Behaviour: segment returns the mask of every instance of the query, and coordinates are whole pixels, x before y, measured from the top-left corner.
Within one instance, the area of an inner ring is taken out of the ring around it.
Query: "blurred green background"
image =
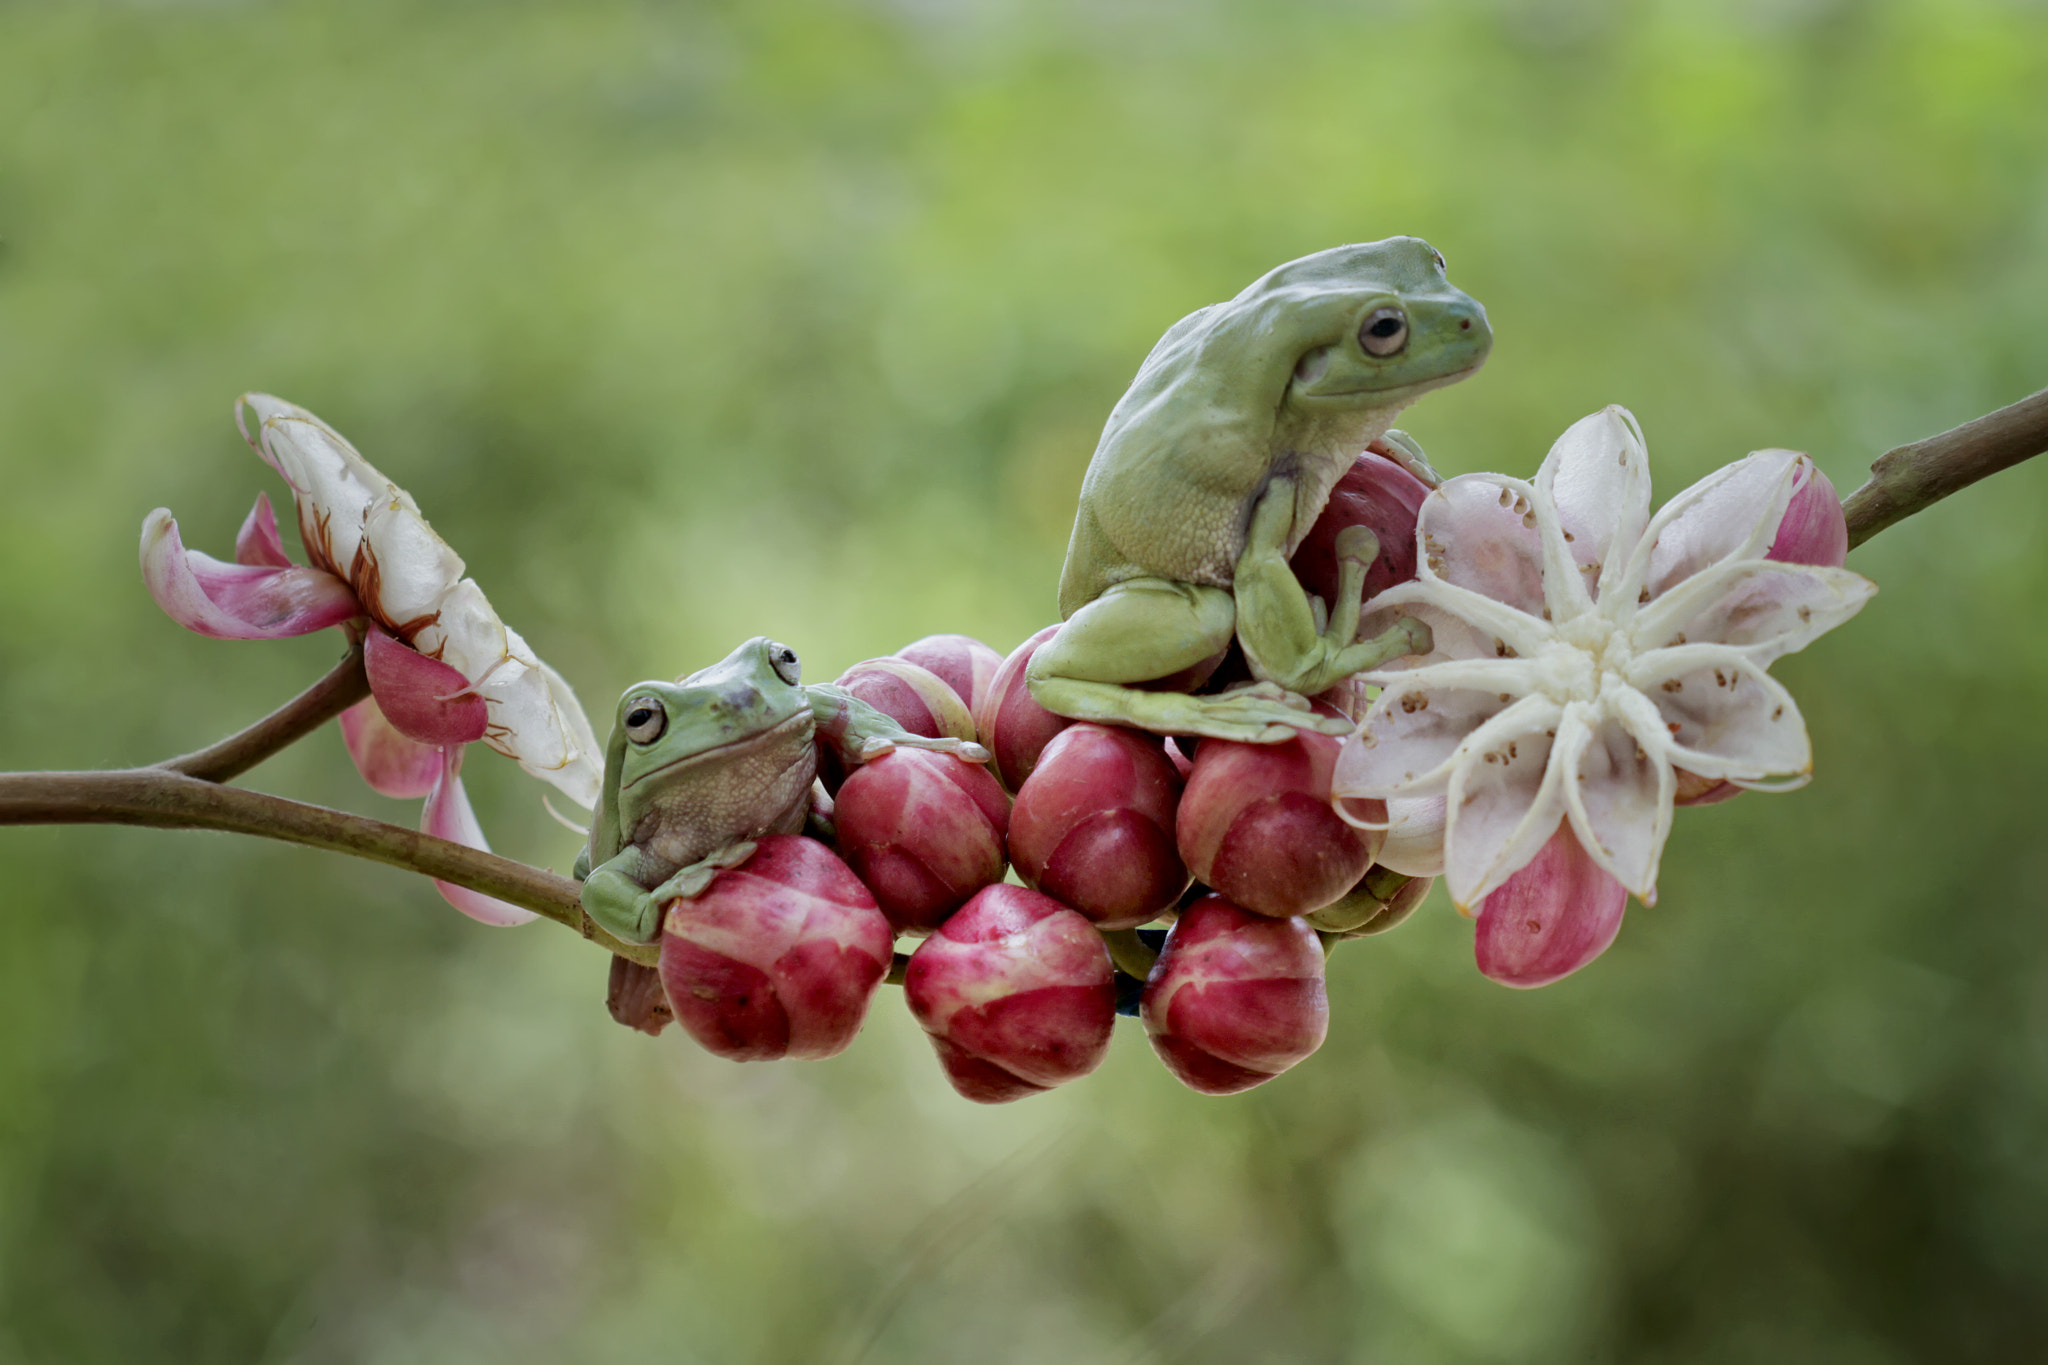
[[[145,511],[170,505],[191,544],[224,555],[255,492],[283,490],[233,434],[230,400],[259,387],[314,408],[415,495],[501,609],[601,715],[628,681],[700,667],[755,632],[793,642],[816,680],[931,631],[970,631],[1004,650],[1049,619],[1075,493],[1101,419],[1162,329],[1282,260],[1343,241],[1420,233],[1491,312],[1499,341],[1487,370],[1404,420],[1445,468],[1529,472],[1565,424],[1609,401],[1642,418],[1663,495],[1756,446],[1807,448],[1846,492],[1873,456],[2048,384],[2048,10],[2037,3],[1515,0],[1357,3],[807,0],[762,5],[0,4],[0,768],[119,766],[198,746],[287,697],[334,658],[338,637],[230,645],[179,631],[141,591],[134,544]],[[955,1099],[892,990],[851,1052],[830,1062],[740,1068],[608,1022],[603,956],[551,926],[484,930],[396,871],[246,838],[105,828],[0,831],[0,1361],[2004,1362],[2048,1351],[2048,738],[2048,461],[1894,528],[1851,559],[1883,592],[1852,625],[1777,667],[1806,708],[1819,762],[1811,788],[1683,814],[1651,909],[1592,970],[1530,995],[1490,985],[1441,895],[1400,933],[1338,952],[1329,1044],[1282,1080],[1233,1100],[1182,1092],[1127,1022],[1104,1069],[1059,1093],[988,1111]],[[514,766],[479,752],[467,777],[499,850],[565,868],[576,848]],[[255,786],[412,822],[417,806],[374,797],[323,733],[251,774]]]

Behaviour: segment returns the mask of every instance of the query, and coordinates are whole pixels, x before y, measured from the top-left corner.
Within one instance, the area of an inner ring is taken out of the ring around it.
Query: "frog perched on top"
[[[763,835],[800,832],[809,814],[820,743],[830,743],[849,766],[879,757],[898,746],[934,749],[980,763],[989,756],[979,744],[948,737],[933,739],[911,734],[884,713],[831,685],[803,686],[796,652],[765,637],[755,637],[719,663],[674,682],[637,683],[623,694],[607,748],[603,782],[587,845],[574,864],[584,908],[594,921],[625,942],[650,942],[657,936],[664,902],[700,895],[719,871],[743,863]]]
[[[1338,538],[1346,574],[1324,624],[1287,563],[1358,454],[1375,441],[1433,485],[1437,480],[1410,441],[1389,429],[1398,412],[1422,394],[1471,374],[1489,353],[1491,335],[1482,306],[1446,281],[1442,256],[1418,238],[1403,237],[1327,250],[1277,267],[1228,301],[1197,310],[1164,334],[1113,411],[1087,471],[1060,586],[1061,631],[1033,655],[1026,677],[1033,697],[1053,713],[1169,733],[1261,742],[1282,742],[1300,729],[1350,728],[1314,715],[1303,698],[1427,642],[1427,628],[1408,620],[1375,640],[1355,641],[1364,573],[1374,551],[1371,533],[1354,527]],[[1225,652],[1235,636],[1258,684],[1210,697],[1133,686],[1198,670]]]

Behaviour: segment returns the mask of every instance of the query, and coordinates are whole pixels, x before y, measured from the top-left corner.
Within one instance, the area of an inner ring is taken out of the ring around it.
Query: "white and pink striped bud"
[[[979,639],[963,634],[939,634],[925,637],[895,651],[895,656],[929,670],[948,684],[972,712],[978,708],[1003,662],[1003,656]]]
[[[1131,928],[1149,921],[1173,904],[1190,882],[1175,844],[1175,813],[1183,784],[1159,739],[1129,729],[1084,723],[1064,729],[1046,746],[1011,811],[1008,848],[1021,878],[1107,929]]]
[[[1180,854],[1196,878],[1246,910],[1280,918],[1307,914],[1344,896],[1370,868],[1384,831],[1356,827],[1338,816],[1331,803],[1331,778],[1342,741],[1314,732],[1298,732],[1295,738],[1279,744],[1249,744],[1207,739],[1200,745],[1177,812],[1177,840]],[[1382,824],[1385,816],[1353,802],[1352,817]]]
[[[984,766],[934,751],[899,748],[854,770],[837,791],[833,816],[838,850],[871,890],[892,925],[910,931],[934,929],[981,888],[1001,880],[1005,870],[1009,799]]]
[[[1248,912],[1213,894],[1181,911],[1147,980],[1139,1009],[1152,1044],[1165,1066],[1187,1086],[1204,1094],[1231,1094],[1257,1086],[1302,1061],[1319,1047],[1327,1034],[1328,1014],[1322,945],[1316,933],[1302,918],[1276,919]]]
[[[860,1029],[872,995],[890,967],[894,934],[872,896],[847,865],[819,842],[798,835],[769,835],[743,865],[719,873],[700,897],[669,902],[660,951],[660,977],[674,1018],[707,1050],[733,1061],[828,1057],[844,1050]],[[637,1018],[648,1014],[645,1001],[633,1001]]]
[[[930,670],[904,659],[884,656],[857,663],[835,680],[838,687],[887,715],[912,734],[928,738],[952,737],[972,742],[978,737],[969,707],[949,683]]]
[[[985,888],[920,945],[911,957],[903,985],[913,1016],[930,1037],[951,1085],[964,1097],[982,1103],[1003,1103],[1041,1092],[1094,1071],[1107,1052],[1114,1020],[1115,994],[1113,968],[1102,940],[1085,916],[1040,893],[1008,884]]]
[[[1056,734],[1074,722],[1040,706],[1027,689],[1025,671],[1033,653],[1058,632],[1058,624],[1044,628],[1023,642],[1004,660],[974,712],[980,742],[992,752],[992,767],[1008,791],[1017,792],[1031,772],[1044,748]]]

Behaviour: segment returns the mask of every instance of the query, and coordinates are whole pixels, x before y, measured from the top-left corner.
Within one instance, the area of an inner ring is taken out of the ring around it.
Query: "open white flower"
[[[1434,648],[1365,677],[1384,688],[1338,759],[1335,794],[1402,802],[1444,799],[1443,870],[1454,902],[1469,912],[1568,831],[1598,870],[1650,904],[1681,776],[1754,789],[1801,786],[1811,773],[1810,743],[1797,704],[1765,668],[1853,615],[1876,589],[1839,565],[1844,540],[1807,530],[1823,505],[1839,528],[1839,504],[1804,454],[1762,450],[1708,475],[1651,517],[1647,452],[1632,415],[1612,406],[1575,424],[1558,439],[1532,483],[1491,473],[1454,477],[1424,501],[1417,530],[1422,550],[1419,578],[1375,597],[1362,632],[1382,630],[1398,613],[1416,616],[1434,630]],[[1619,899],[1597,948],[1619,923]]]

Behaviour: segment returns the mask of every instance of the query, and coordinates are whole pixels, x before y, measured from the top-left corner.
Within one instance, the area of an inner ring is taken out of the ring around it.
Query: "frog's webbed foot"
[[[659,905],[676,898],[695,899],[701,895],[720,872],[740,866],[756,851],[758,844],[750,839],[727,846],[694,863],[684,866],[648,894]]]
[[[865,763],[885,755],[898,747],[915,748],[951,754],[971,763],[987,763],[991,757],[990,750],[977,742],[946,736],[932,738],[911,734],[905,734],[892,737],[874,736],[863,741],[856,757],[857,763]]]
[[[1362,525],[1344,528],[1334,542],[1341,572],[1335,598],[1319,613],[1287,562],[1286,547],[1293,519],[1294,482],[1289,478],[1275,478],[1256,506],[1234,581],[1237,610],[1237,634],[1255,675],[1298,694],[1314,695],[1396,656],[1429,648],[1429,631],[1419,622],[1405,618],[1384,634],[1367,641],[1356,641],[1365,575],[1378,551],[1377,537]]]
[[[1407,433],[1398,429],[1390,429],[1368,447],[1371,452],[1390,459],[1432,489],[1439,487],[1444,479],[1430,463],[1419,444]]]
[[[1283,743],[1302,729],[1323,730],[1330,722],[1312,712],[1303,697],[1271,684],[1208,697],[1130,685],[1171,676],[1198,665],[1230,644],[1235,612],[1231,595],[1223,589],[1142,577],[1116,584],[1075,613],[1055,636],[1033,654],[1026,681],[1033,698],[1049,710],[1074,719],[1124,725],[1168,735],[1190,735],[1252,743]]]

